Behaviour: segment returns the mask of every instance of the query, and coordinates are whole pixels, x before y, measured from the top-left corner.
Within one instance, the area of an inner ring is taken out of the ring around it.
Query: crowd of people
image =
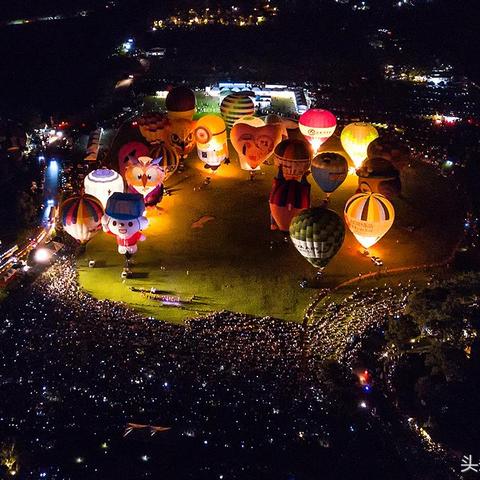
[[[403,462],[390,445],[381,445],[382,423],[370,410],[358,405],[361,391],[348,368],[323,369],[322,362],[304,362],[304,342],[310,342],[311,350],[326,349],[325,336],[336,342],[331,331],[325,331],[327,322],[313,324],[311,336],[306,335],[302,325],[269,318],[257,318],[225,311],[187,321],[185,326],[177,326],[139,315],[123,304],[93,299],[79,287],[73,255],[56,260],[35,282],[12,293],[0,306],[0,347],[3,353],[0,365],[0,439],[14,438],[19,451],[19,464],[23,478],[122,478],[126,479],[153,478],[161,471],[164,478],[226,479],[245,478],[318,478],[319,472],[332,471],[349,478],[348,472],[389,472]],[[140,427],[123,437],[127,423],[170,428],[153,436]],[[370,453],[372,441],[383,452],[365,466],[362,457]],[[335,315],[332,305],[327,315]]]

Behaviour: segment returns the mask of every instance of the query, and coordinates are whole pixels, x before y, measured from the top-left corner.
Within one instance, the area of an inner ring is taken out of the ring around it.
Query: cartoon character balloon
[[[307,142],[297,139],[289,139],[281,141],[275,148],[274,153],[274,161],[275,165],[282,168],[284,177],[288,180],[299,180],[309,169],[311,161],[311,150]]]
[[[401,194],[401,184],[400,175],[389,160],[375,157],[375,158],[366,159],[362,164],[360,168],[356,170],[358,178],[359,191],[366,192],[379,193],[390,199]]]
[[[356,168],[360,167],[361,163],[367,158],[367,150],[370,143],[378,137],[378,132],[374,126],[368,123],[360,122],[357,122],[346,125],[341,133],[340,139],[343,147],[352,160]]]
[[[275,147],[281,140],[281,128],[277,125],[265,125],[257,127],[244,123],[238,123],[233,126],[230,136],[231,142],[238,155],[240,163],[242,169],[247,170],[253,170],[258,169],[261,164],[271,155]]]
[[[75,239],[84,244],[88,242],[101,228],[101,221],[103,213],[103,208],[101,202],[96,198],[87,194],[70,197],[62,203],[60,210],[60,216],[64,230]]]
[[[144,198],[141,194],[127,193],[114,193],[108,200],[106,209],[101,221],[103,229],[107,233],[115,236],[120,254],[132,255],[136,253],[138,248],[137,243],[146,239],[141,230],[147,229],[148,223],[148,219],[144,216],[145,208]]]
[[[367,154],[368,158],[383,158],[390,161],[395,168],[399,171],[401,171],[410,164],[411,159],[409,147],[397,137],[393,135],[384,135],[374,140],[368,145]]]
[[[336,125],[336,118],[330,111],[322,109],[309,109],[299,117],[299,125],[300,131],[305,137],[312,147],[314,153],[316,153],[322,144],[332,136],[335,131]]]
[[[305,209],[291,221],[289,232],[292,242],[301,255],[310,263],[322,271],[329,262],[336,254],[343,244],[345,233],[344,223],[336,212],[326,208],[320,207]]]
[[[372,246],[382,238],[386,234],[393,224],[395,215],[393,206],[387,198],[382,195],[374,193],[360,193],[351,197],[347,202],[345,206],[344,213],[346,223],[350,230],[362,246],[366,249]]]
[[[139,193],[143,195],[146,206],[150,206],[155,205],[160,202],[163,196],[163,182],[165,177],[165,173],[163,169],[160,165],[161,158],[152,159],[151,157],[143,156],[138,158],[137,163],[130,163],[125,170],[125,179],[128,185],[130,193]]]
[[[327,200],[331,193],[335,191],[345,180],[348,172],[348,164],[346,159],[341,155],[336,153],[326,152],[313,157],[311,168],[311,172],[314,179],[317,184],[327,195]]]
[[[228,149],[226,125],[222,118],[216,115],[208,114],[198,120],[195,132],[198,157],[201,161],[205,163],[205,168],[217,169],[228,157]]]
[[[116,171],[105,168],[94,170],[87,175],[84,180],[84,185],[85,193],[93,196],[100,200],[104,209],[108,199],[114,192],[124,192],[124,184],[123,179]]]
[[[140,156],[147,156],[149,153],[149,147],[141,142],[136,141],[132,141],[125,144],[119,149],[118,158],[119,173],[124,177],[124,172],[126,167],[128,163],[132,161],[136,161]]]
[[[192,120],[195,110],[196,101],[194,92],[187,87],[183,86],[175,87],[167,94],[165,104],[170,119],[181,118],[188,120]]]
[[[227,95],[222,101],[220,107],[221,114],[228,128],[231,129],[235,121],[246,115],[253,115],[255,110],[253,100],[245,93],[238,92]]]
[[[188,156],[195,146],[195,131],[197,124],[195,121],[183,118],[175,118],[170,120],[168,127],[167,145],[174,149],[181,158]]]
[[[280,167],[277,177],[273,179],[272,189],[270,193],[269,202],[272,222],[271,227],[272,231],[278,229],[281,231],[288,232],[292,219],[303,210],[310,207],[310,185],[304,176],[301,181],[291,180],[286,180],[283,176],[282,170]]]

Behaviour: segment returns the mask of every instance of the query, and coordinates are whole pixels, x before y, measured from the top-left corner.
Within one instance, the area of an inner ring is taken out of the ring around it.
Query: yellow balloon
[[[369,144],[379,136],[378,132],[374,126],[368,123],[360,122],[355,122],[344,127],[341,134],[340,139],[343,147],[352,160],[356,168],[360,167],[362,163],[367,157],[367,149]]]
[[[390,201],[381,194],[373,193],[360,193],[351,197],[345,205],[344,214],[347,226],[362,246],[367,249],[376,243],[386,234],[393,224],[395,215],[394,208]]]

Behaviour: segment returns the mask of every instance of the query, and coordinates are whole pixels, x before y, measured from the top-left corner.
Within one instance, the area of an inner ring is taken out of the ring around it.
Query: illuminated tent
[[[108,198],[115,192],[124,192],[124,185],[123,178],[116,171],[104,168],[91,171],[84,180],[85,193],[93,196],[100,200],[104,208],[106,206]]]
[[[192,90],[184,86],[175,87],[167,94],[165,104],[169,118],[182,118],[187,120],[191,120],[195,112],[195,107],[196,101],[194,93]]]
[[[220,107],[221,114],[228,128],[232,128],[235,121],[246,115],[253,115],[255,110],[253,101],[246,93],[237,92],[226,96],[222,101]]]
[[[376,243],[386,234],[393,224],[395,215],[393,206],[387,198],[382,195],[374,193],[360,193],[351,197],[347,202],[345,206],[344,213],[346,223],[350,230],[362,246],[367,249]]]
[[[101,228],[101,220],[103,213],[103,209],[102,205],[98,199],[87,194],[70,197],[63,202],[60,208],[60,217],[64,230],[76,240],[83,244],[88,242]]]
[[[356,171],[358,178],[359,191],[364,192],[380,193],[388,198],[400,195],[401,191],[401,182],[399,172],[393,166],[390,161],[383,158],[372,158],[364,161],[359,169]]]
[[[209,114],[202,117],[198,120],[195,132],[198,158],[209,167],[213,169],[218,168],[222,162],[228,158],[228,149],[226,125],[222,118],[216,115]]]
[[[314,153],[316,153],[322,144],[332,136],[335,131],[336,125],[336,118],[330,111],[321,109],[309,109],[299,117],[299,123],[300,132],[304,135],[312,147]]]
[[[305,209],[292,220],[289,228],[291,240],[296,248],[304,258],[314,266],[322,270],[336,254],[343,244],[345,233],[344,223],[338,215],[332,210],[321,207]]]
[[[372,124],[361,122],[355,122],[357,123],[352,123],[344,127],[340,137],[342,145],[344,149],[353,161],[355,167],[358,168],[367,157],[367,149],[370,143],[378,137],[378,132]]]
[[[118,155],[118,159],[119,171],[122,176],[124,176],[124,171],[128,163],[132,161],[136,161],[141,156],[147,156],[149,153],[149,147],[143,143],[135,141],[131,141],[123,145],[119,150]]]
[[[273,179],[272,187],[269,198],[271,217],[275,223],[272,222],[272,230],[277,228],[281,231],[289,231],[290,224],[293,218],[303,210],[310,207],[310,185],[304,176],[301,182],[294,180],[285,180],[280,167],[277,177]]]
[[[312,160],[311,169],[312,176],[319,187],[326,193],[328,198],[329,194],[335,191],[344,181],[348,172],[348,164],[346,159],[341,155],[336,153],[326,152],[318,155]]]
[[[311,161],[311,149],[306,141],[295,139],[282,140],[275,148],[274,153],[274,162],[277,167],[282,167],[284,177],[288,180],[299,180],[309,169]]]

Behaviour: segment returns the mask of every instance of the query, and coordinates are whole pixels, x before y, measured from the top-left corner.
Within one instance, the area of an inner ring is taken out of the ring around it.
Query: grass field
[[[205,170],[194,152],[186,162],[185,171],[172,177],[167,183],[173,194],[164,198],[159,209],[149,209],[148,214],[151,224],[146,232],[147,240],[140,244],[133,269],[135,278],[123,281],[120,276],[125,258],[116,252],[115,238],[99,233],[88,245],[86,253],[78,262],[81,285],[94,296],[127,302],[142,313],[167,321],[178,322],[200,313],[223,309],[262,316],[269,315],[288,320],[301,321],[306,307],[315,290],[300,288],[299,281],[304,277],[313,278],[316,270],[301,257],[289,241],[284,241],[284,234],[270,231],[268,197],[275,170],[274,166],[263,166],[262,173],[253,181],[248,180],[249,174],[239,169],[235,150],[230,149],[231,165],[222,165],[216,173]],[[380,256],[388,268],[436,261],[449,254],[461,230],[459,199],[455,192],[449,190],[448,182],[425,165],[409,168],[402,174],[403,198],[395,199],[396,221],[389,233],[369,252]],[[372,261],[360,253],[360,246],[348,231],[343,247],[326,269],[321,280],[322,286],[333,286],[353,276],[375,270]],[[185,299],[194,295],[199,299],[183,308],[163,307],[157,302],[130,290],[131,286],[149,289],[153,287]],[[343,205],[356,189],[357,177],[350,174],[343,185],[332,195],[330,207],[343,216]],[[131,139],[139,139],[139,132],[125,126],[117,136],[111,152],[114,159],[120,145]],[[324,195],[310,177],[312,185],[312,205],[320,205]],[[192,228],[192,224],[204,216],[215,217],[200,228]],[[332,138],[324,149],[339,150],[338,139]],[[95,258],[98,266],[93,269],[87,267],[88,258]],[[202,185],[207,176],[212,176],[209,186]],[[405,228],[411,225],[417,227],[413,233]]]

